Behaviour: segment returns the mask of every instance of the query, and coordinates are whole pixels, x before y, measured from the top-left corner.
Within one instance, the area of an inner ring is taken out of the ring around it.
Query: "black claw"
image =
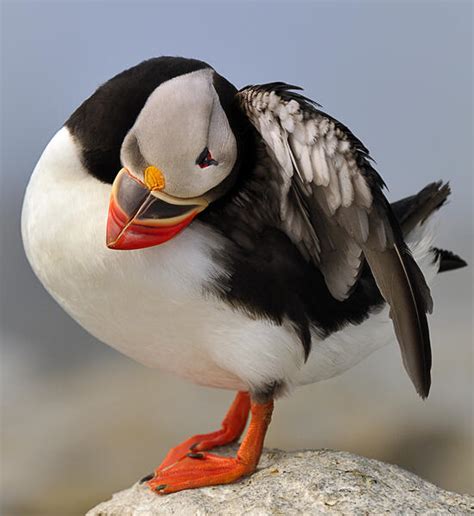
[[[205,454],[197,452],[199,453],[188,453],[187,456],[194,459],[203,459]]]
[[[142,484],[154,478],[154,473],[151,473],[147,475],[140,480],[139,483]]]
[[[158,485],[155,489],[155,491],[160,491],[166,488],[168,486],[165,484],[160,484],[162,485]]]
[[[201,443],[197,442],[195,443],[192,445],[191,445],[189,449],[193,451],[194,450],[195,450],[198,445],[199,444]]]

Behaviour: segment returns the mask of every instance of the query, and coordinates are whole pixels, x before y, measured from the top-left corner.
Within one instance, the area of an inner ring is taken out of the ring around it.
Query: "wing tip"
[[[415,385],[416,390],[418,394],[421,398],[422,400],[426,400],[428,397],[430,392],[431,384],[431,376],[429,373],[426,378],[423,378],[421,385]]]

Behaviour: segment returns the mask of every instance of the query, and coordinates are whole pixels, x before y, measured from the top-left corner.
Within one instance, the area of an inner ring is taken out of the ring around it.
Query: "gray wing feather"
[[[363,262],[367,260],[381,293],[390,306],[390,312],[401,349],[404,365],[418,392],[425,398],[429,391],[431,360],[429,335],[426,313],[432,305],[429,289],[420,270],[410,254],[403,240],[400,229],[382,192],[384,183],[371,164],[367,149],[345,126],[320,110],[318,105],[300,94],[289,90],[297,88],[281,83],[245,87],[238,94],[241,107],[262,138],[263,145],[270,159],[267,165],[267,172],[278,186],[280,222],[281,228],[307,258],[321,270],[328,288],[335,299],[342,301],[348,297],[358,278]]]

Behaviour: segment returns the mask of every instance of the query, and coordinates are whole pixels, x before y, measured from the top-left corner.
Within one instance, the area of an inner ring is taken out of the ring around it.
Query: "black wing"
[[[269,184],[277,188],[281,228],[307,258],[320,268],[332,296],[340,301],[348,297],[358,277],[365,258],[370,267],[381,293],[390,306],[390,313],[401,349],[404,365],[419,394],[426,398],[430,387],[431,353],[428,325],[426,315],[433,308],[430,292],[422,273],[410,253],[403,239],[400,227],[382,191],[384,182],[372,166],[367,149],[345,126],[320,110],[317,104],[292,90],[298,88],[282,83],[244,87],[238,94],[241,107],[261,137],[265,155],[260,157],[259,167],[267,170]]]

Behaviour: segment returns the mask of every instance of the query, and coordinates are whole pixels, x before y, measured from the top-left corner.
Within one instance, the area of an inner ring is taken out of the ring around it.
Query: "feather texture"
[[[404,365],[419,394],[425,398],[429,392],[431,360],[429,332],[426,313],[431,310],[432,303],[429,289],[421,272],[406,247],[399,225],[382,191],[385,184],[372,165],[368,150],[345,126],[319,109],[319,105],[294,90],[299,88],[281,83],[272,83],[266,85],[248,86],[237,93],[241,107],[261,137],[263,147],[270,159],[265,167],[268,177],[277,188],[274,193],[280,201],[280,227],[299,249],[303,256],[307,257],[321,270],[328,288],[334,298],[340,301],[347,299],[359,278],[363,264],[367,261],[381,293],[390,306],[390,313],[401,350]]]

